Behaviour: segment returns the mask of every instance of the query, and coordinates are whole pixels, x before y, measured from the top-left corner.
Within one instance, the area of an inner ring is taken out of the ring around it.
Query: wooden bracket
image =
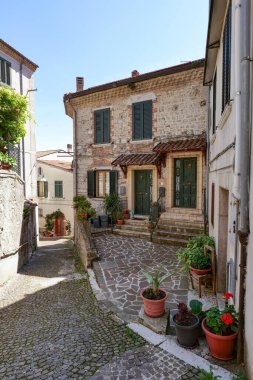
[[[127,178],[127,166],[122,166],[124,165],[120,166],[121,169],[124,175],[124,178]]]

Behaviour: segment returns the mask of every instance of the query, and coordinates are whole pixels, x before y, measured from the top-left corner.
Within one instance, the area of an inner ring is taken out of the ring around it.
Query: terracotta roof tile
[[[117,165],[121,166],[136,165],[156,165],[160,160],[161,159],[159,154],[155,153],[132,153],[128,154],[122,154],[115,159],[112,163],[113,166],[117,166]]]
[[[56,167],[62,169],[67,170],[72,172],[72,164],[71,162],[67,162],[55,160],[37,160],[40,162],[47,165]]]
[[[174,139],[172,139],[166,142],[161,142],[156,145],[153,149],[154,152],[158,153],[162,153],[178,151],[189,151],[202,150],[202,151],[206,150],[206,143],[205,134],[194,136],[189,137]]]

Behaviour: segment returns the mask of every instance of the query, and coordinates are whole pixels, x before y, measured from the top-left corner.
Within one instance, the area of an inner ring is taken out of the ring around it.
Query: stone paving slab
[[[147,271],[151,269],[162,268],[165,273],[169,272],[174,274],[163,283],[163,288],[169,293],[169,297],[166,303],[170,309],[176,309],[178,302],[187,302],[188,282],[187,277],[176,257],[177,247],[166,246],[149,242],[144,239],[121,236],[112,234],[98,237],[95,238],[95,244],[100,260],[94,264],[97,280],[101,288],[105,292],[108,302],[108,307],[119,314],[125,321],[132,321],[137,319],[142,306],[142,302],[139,291],[149,285],[142,273],[143,270]]]

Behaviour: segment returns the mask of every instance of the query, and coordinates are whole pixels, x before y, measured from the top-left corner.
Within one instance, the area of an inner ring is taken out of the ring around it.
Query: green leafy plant
[[[196,248],[194,251],[194,255],[191,256],[190,262],[190,266],[196,269],[206,269],[210,268],[211,264],[211,255],[209,254],[205,255],[204,252],[205,251],[201,248]]]
[[[197,269],[201,269],[202,268],[197,268],[192,265],[192,261],[193,261],[195,256],[196,256],[195,263],[196,266],[198,259],[201,263],[199,264],[203,266],[204,262],[206,262],[206,259],[201,260],[204,256],[204,245],[214,246],[215,244],[214,238],[206,235],[197,235],[188,241],[187,246],[186,248],[180,249],[177,253],[177,257],[181,262],[183,265],[183,269],[187,272],[189,271],[189,267],[192,266]],[[210,261],[209,265],[210,267],[211,262],[210,255],[208,255]]]
[[[118,220],[124,220],[124,217],[122,212],[120,211],[116,211],[115,214],[115,219]]]
[[[52,231],[54,227],[54,220],[58,217],[64,217],[64,215],[59,209],[49,214],[47,214],[45,218],[46,221],[45,226],[45,230],[48,231]]]
[[[212,368],[210,365],[209,371],[210,372],[208,372],[204,370],[199,368],[200,372],[198,379],[201,380],[217,380],[217,379],[222,377],[220,376],[215,376],[213,372]]]
[[[13,158],[6,155],[1,152],[0,153],[0,162],[8,164],[12,167],[15,167],[16,165],[16,159]]]
[[[243,373],[240,374],[235,376],[234,376],[232,380],[248,380],[247,376]]]
[[[191,300],[189,304],[191,310],[193,314],[197,315],[201,313],[202,312],[203,304],[201,301],[197,300]]]
[[[124,208],[122,211],[122,212],[124,215],[128,215],[130,212],[128,208]]]
[[[185,303],[179,303],[178,306],[178,311],[175,315],[174,319],[176,323],[182,326],[190,326],[194,325],[195,322],[196,324],[197,319],[195,315],[192,312],[187,306]]]
[[[161,276],[162,270],[160,269],[158,269],[151,272],[144,272],[143,270],[143,274],[147,280],[151,287],[150,291],[151,295],[158,296],[160,291],[159,286],[160,288],[161,283],[173,275],[173,273],[169,273],[162,275]]]
[[[209,309],[206,314],[206,320],[205,324],[207,329],[213,333],[217,335],[227,336],[235,333],[238,329],[239,322],[238,315],[233,304],[228,305],[227,301],[225,307],[222,311],[216,306]],[[230,293],[225,293],[224,297],[228,300],[227,295],[231,297]]]
[[[74,209],[82,209],[89,208],[91,207],[91,203],[89,202],[85,196],[75,196],[73,199],[73,205]]]
[[[87,224],[90,219],[96,216],[96,210],[94,208],[90,207],[86,207],[84,208],[78,209],[78,213],[77,217],[80,222],[84,224]]]
[[[105,198],[103,202],[103,207],[106,213],[107,214],[113,218],[115,219],[115,213],[121,209],[120,204],[120,200],[119,196],[115,193],[111,193],[111,194],[105,196]]]
[[[66,228],[68,232],[68,234],[71,234],[71,224],[70,220],[67,220],[66,223]]]
[[[0,152],[2,153],[0,159],[3,162],[12,164],[17,161],[12,158],[11,161],[7,154],[8,148],[8,144],[16,145],[26,133],[25,125],[27,120],[31,119],[31,115],[29,111],[29,105],[27,97],[21,95],[17,93],[13,90],[8,88],[0,87]]]

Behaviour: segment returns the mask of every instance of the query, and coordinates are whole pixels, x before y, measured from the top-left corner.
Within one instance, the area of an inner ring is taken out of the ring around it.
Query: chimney
[[[70,153],[72,152],[72,144],[67,144],[67,152]]]
[[[132,74],[132,77],[136,77],[140,75],[140,74],[137,70],[133,70],[131,74]]]
[[[82,77],[76,77],[76,92],[83,91],[84,85],[84,78]]]

